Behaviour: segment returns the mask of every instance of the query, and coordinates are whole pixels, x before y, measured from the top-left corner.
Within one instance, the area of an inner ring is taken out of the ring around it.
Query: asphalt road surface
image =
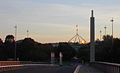
[[[0,72],[1,73],[74,73],[74,71],[76,67],[75,65],[71,65],[67,66],[68,65],[64,66],[44,66],[36,65],[32,65],[30,66],[25,66],[18,70],[8,71],[4,72]]]

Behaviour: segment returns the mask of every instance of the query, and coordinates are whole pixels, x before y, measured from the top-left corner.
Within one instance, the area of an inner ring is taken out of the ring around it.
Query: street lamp
[[[112,24],[112,40],[113,38],[113,22],[114,22],[113,18],[110,20]]]
[[[113,18],[109,21],[111,21],[112,27],[112,40],[111,51],[113,48],[113,42],[114,44],[113,35],[113,22],[114,22]],[[111,60],[113,60],[113,56],[111,56]]]
[[[17,42],[16,44],[17,36],[17,25],[15,25],[14,29],[15,27],[15,48],[14,57],[15,61],[17,56],[16,55],[16,54]]]
[[[113,23],[114,21],[112,17],[111,21],[112,25],[112,48],[113,46]]]
[[[105,31],[105,37],[106,35],[106,31],[107,27],[106,26],[104,27]]]
[[[27,30],[27,39],[29,36],[29,30]]]
[[[101,42],[102,31],[100,29],[100,40]]]

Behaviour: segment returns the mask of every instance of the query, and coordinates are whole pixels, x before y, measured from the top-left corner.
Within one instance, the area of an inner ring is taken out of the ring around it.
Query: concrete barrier
[[[106,73],[120,73],[120,64],[113,63],[103,62],[95,62],[91,64],[93,66],[98,68]]]
[[[22,66],[20,61],[0,61],[0,72],[4,71],[13,70],[20,69],[21,65]]]

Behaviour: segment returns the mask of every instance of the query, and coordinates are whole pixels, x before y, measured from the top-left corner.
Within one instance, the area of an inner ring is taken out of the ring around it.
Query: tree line
[[[109,62],[116,63],[120,63],[120,39],[118,38],[111,38],[113,37],[109,35],[105,35],[104,37],[103,35],[103,40],[102,41],[98,39],[98,40],[95,41],[95,57],[96,61]],[[85,44],[87,45],[81,47],[79,50],[78,57],[86,61],[89,61],[90,59],[90,43]]]
[[[15,42],[14,37],[13,35],[7,35],[5,39],[5,42],[3,42],[0,38],[0,60],[14,60],[15,56],[15,48],[16,50],[16,57],[20,59],[18,60],[25,61],[43,61],[50,62],[51,56],[51,52],[54,52],[55,54],[55,59],[58,60],[59,58],[59,53],[62,52],[63,56],[63,60],[71,60],[75,55],[75,51],[69,44],[64,42],[65,43],[59,43],[58,47],[53,45],[57,43],[52,44],[54,43],[48,43],[44,44],[34,41],[34,39],[30,38],[26,38],[22,40],[19,40]],[[15,47],[16,44],[16,49]]]
[[[44,44],[34,41],[35,40],[31,38],[27,38],[20,40],[16,41],[14,40],[14,36],[12,35],[7,35],[4,42],[0,39],[0,60],[14,60],[15,56],[15,44],[16,46],[16,53],[17,59],[18,57],[20,61],[39,61],[50,62],[51,56],[51,52],[54,52],[55,54],[55,58],[57,62],[59,59],[59,53],[62,52],[63,56],[63,60],[67,61],[71,61],[72,59],[76,57],[76,58],[80,60],[80,61],[83,60],[87,62],[89,62],[90,58],[90,43],[84,44],[73,43],[75,44],[73,45],[80,45],[80,46],[77,50],[71,46],[71,44],[66,42],[56,43],[48,43]],[[102,41],[98,40],[95,41],[95,55],[96,61],[112,62],[116,63],[120,63],[120,39],[118,38],[113,38],[112,40],[112,36],[108,35],[104,36],[103,35],[103,39]]]

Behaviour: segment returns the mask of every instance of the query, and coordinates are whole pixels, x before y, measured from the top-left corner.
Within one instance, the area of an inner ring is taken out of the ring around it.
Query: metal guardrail
[[[96,67],[105,72],[106,73],[120,73],[120,64],[113,63],[103,62],[95,62],[91,64],[93,65],[92,66]]]
[[[5,71],[13,70],[20,69],[21,65],[22,66],[20,61],[0,61],[0,72]]]

